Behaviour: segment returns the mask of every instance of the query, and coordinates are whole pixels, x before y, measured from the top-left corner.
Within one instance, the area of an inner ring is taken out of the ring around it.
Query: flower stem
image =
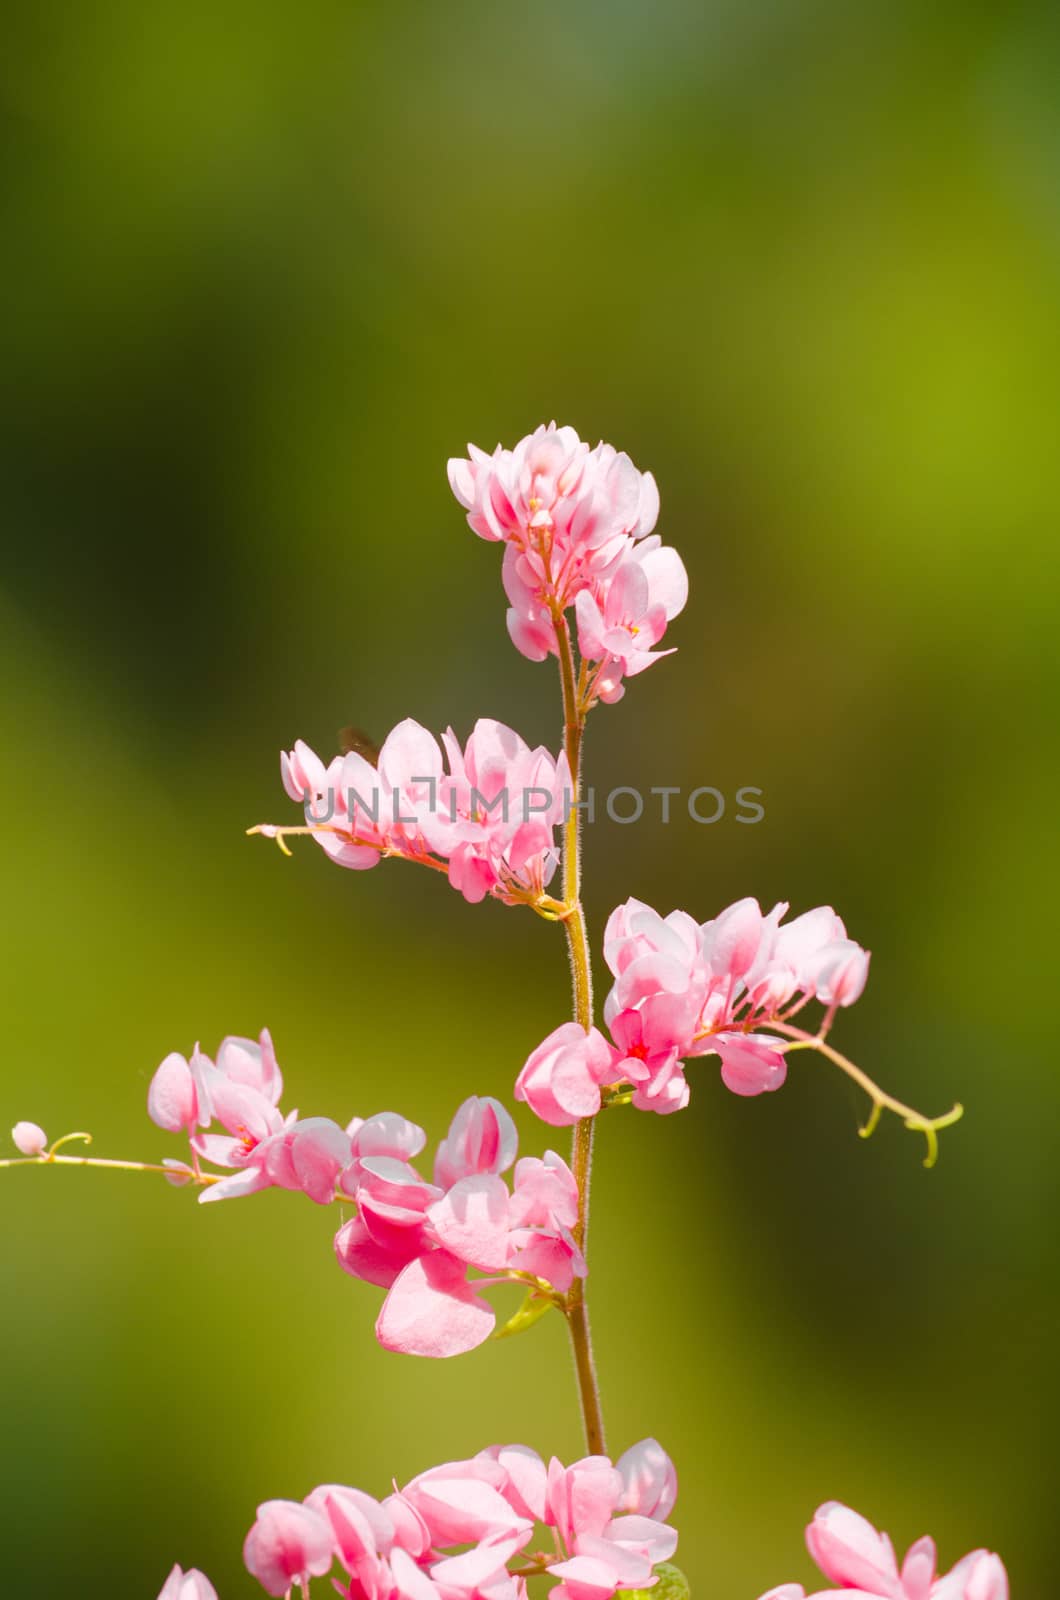
[[[164,1175],[171,1183],[178,1179],[182,1185],[207,1186],[220,1181],[223,1175],[195,1174],[190,1170],[185,1173],[181,1168],[119,1159],[61,1155],[46,1153],[39,1156],[0,1159],[0,1168],[9,1168],[32,1165],[39,1166],[65,1165],[127,1171],[147,1172]]]
[[[572,975],[574,1020],[588,1032],[593,1023],[591,959],[580,892],[581,869],[580,844],[580,776],[584,715],[578,696],[571,637],[565,613],[557,607],[553,614],[558,650],[564,709],[564,747],[570,771],[571,790],[563,850],[563,897],[568,910],[563,922],[567,940]],[[592,1350],[590,1323],[583,1278],[575,1278],[567,1298],[567,1320],[571,1339],[587,1445],[591,1454],[607,1453],[601,1404]],[[573,1234],[584,1256],[587,1245],[592,1155],[595,1121],[587,1117],[576,1124],[573,1135],[572,1170],[578,1189],[578,1215]]]
[[[924,1134],[928,1146],[923,1166],[932,1168],[938,1159],[938,1131],[955,1124],[963,1114],[963,1107],[957,1102],[949,1112],[933,1118],[928,1117],[882,1090],[867,1073],[825,1041],[821,1033],[815,1035],[792,1025],[774,1021],[766,1025],[796,1041],[786,1050],[813,1049],[822,1055],[854,1081],[872,1101],[872,1111],[866,1124],[859,1129],[861,1137],[868,1138],[876,1128],[883,1110],[888,1110],[899,1116],[908,1130]]]

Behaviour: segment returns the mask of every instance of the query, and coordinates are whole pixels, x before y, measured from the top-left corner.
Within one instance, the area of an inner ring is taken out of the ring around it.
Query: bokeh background
[[[623,446],[661,482],[664,533],[687,560],[693,598],[671,637],[681,651],[591,720],[588,771],[597,785],[761,786],[764,823],[596,825],[586,840],[592,930],[629,893],[706,918],[738,895],[835,905],[875,955],[869,989],[836,1038],[887,1086],[930,1111],[967,1103],[933,1173],[893,1119],[861,1144],[859,1096],[824,1064],[799,1057],[783,1094],[739,1102],[704,1062],[682,1118],[616,1115],[603,1126],[594,1207],[591,1292],[613,1447],[656,1433],[680,1464],[681,1559],[697,1596],[739,1600],[810,1573],[800,1529],[821,1499],[848,1499],[905,1542],[930,1529],[947,1563],[978,1543],[1004,1552],[1018,1597],[1048,1593],[1055,1577],[1055,1509],[1046,1490],[1057,1417],[1056,651],[1060,249],[1060,33],[1049,5],[617,2],[375,5],[44,0],[9,17],[2,73],[4,554],[0,577],[7,764],[3,798],[4,1022],[0,1118],[94,1131],[98,1152],[156,1159],[177,1150],[144,1117],[147,1079],[164,1053],[271,1025],[289,1082],[286,1104],[342,1118],[392,1105],[440,1135],[456,1102],[475,1091],[506,1095],[528,1049],[566,1014],[568,982],[559,932],[519,911],[465,905],[443,882],[400,866],[348,875],[307,845],[290,862],[242,829],[287,816],[276,753],[300,734],[325,751],[351,720],[381,734],[405,714],[464,734],[482,713],[552,742],[558,722],[555,676],[508,647],[497,551],[471,536],[445,484],[447,455],[516,438],[550,416]],[[334,1268],[330,1216],[282,1193],[210,1209],[150,1178],[23,1170],[1,1174],[4,1594],[153,1597],[173,1560],[208,1570],[225,1600],[257,1592],[239,1557],[256,1502],[336,1479],[372,1488],[502,1438],[571,1457],[581,1446],[562,1326],[548,1318],[525,1338],[438,1366],[385,1355],[370,1337],[379,1296]],[[547,1137],[523,1116],[524,1150]]]

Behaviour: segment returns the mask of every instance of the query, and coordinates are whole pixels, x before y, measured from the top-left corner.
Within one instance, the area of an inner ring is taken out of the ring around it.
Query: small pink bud
[[[204,1574],[197,1569],[182,1570],[179,1565],[175,1565],[168,1577],[159,1595],[157,1600],[217,1600],[216,1590]]]
[[[25,1156],[33,1157],[43,1155],[49,1146],[47,1136],[40,1126],[30,1121],[19,1121],[12,1130],[12,1139],[18,1150]]]

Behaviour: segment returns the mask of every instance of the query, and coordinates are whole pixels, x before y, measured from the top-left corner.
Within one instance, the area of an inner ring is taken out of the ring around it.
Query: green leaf
[[[662,1563],[655,1568],[658,1581],[654,1587],[647,1589],[619,1590],[614,1600],[689,1600],[690,1588],[687,1578],[674,1564]]]
[[[531,1290],[517,1312],[500,1328],[491,1336],[496,1340],[520,1333],[531,1326],[553,1306],[552,1300]]]

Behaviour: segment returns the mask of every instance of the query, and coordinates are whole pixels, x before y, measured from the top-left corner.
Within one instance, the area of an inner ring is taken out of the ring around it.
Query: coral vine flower
[[[842,1505],[832,1501],[820,1507],[805,1534],[810,1554],[835,1588],[818,1592],[808,1600],[838,1600],[840,1593],[852,1600],[1009,1600],[1008,1576],[998,1555],[979,1549],[962,1558],[946,1575],[938,1576],[934,1540],[924,1537],[911,1546],[900,1569],[889,1536],[876,1530],[864,1517]],[[761,1600],[807,1600],[803,1586],[789,1583],[769,1591]]]
[[[190,1569],[185,1573],[179,1566],[175,1564],[158,1596],[158,1600],[217,1600],[216,1590],[210,1581],[198,1569]]]
[[[613,1045],[595,1028],[588,1034],[568,1023],[556,1029],[529,1057],[516,1081],[515,1094],[551,1125],[569,1125],[600,1110],[602,1088],[626,1093],[637,1108],[665,1114],[684,1108],[690,1096],[683,1070],[686,1058],[709,1054],[718,1056],[722,1080],[732,1093],[748,1097],[778,1089],[785,1081],[787,1040],[770,1032],[770,1024],[789,1019],[814,997],[831,1011],[854,1003],[865,986],[870,955],[847,936],[843,922],[830,907],[819,907],[785,924],[786,903],[765,914],[751,898],[736,903],[701,926],[682,910],[664,917],[634,898],[611,913],[604,934],[604,956],[615,980],[603,1010]]]
[[[172,1181],[205,1183],[200,1201],[212,1202],[276,1187],[302,1192],[318,1204],[349,1199],[357,1211],[334,1236],[338,1262],[350,1275],[388,1290],[375,1330],[384,1348],[434,1358],[467,1352],[491,1336],[497,1317],[479,1290],[497,1282],[515,1282],[549,1300],[565,1295],[587,1269],[572,1234],[578,1218],[578,1191],[570,1168],[555,1152],[516,1162],[518,1135],[510,1115],[496,1099],[472,1096],[459,1108],[435,1154],[431,1182],[411,1164],[426,1144],[425,1131],[392,1111],[352,1120],[345,1128],[328,1118],[284,1116],[277,1104],[283,1082],[267,1030],[259,1040],[225,1039],[214,1063],[197,1049],[190,1060],[172,1053],[157,1070],[147,1097],[151,1114],[164,1129],[189,1131],[193,1166],[173,1163]],[[201,1171],[200,1160],[232,1171],[227,1177]],[[515,1165],[511,1189],[501,1176]],[[226,1132],[212,1132],[215,1119]]]
[[[656,1439],[648,1438],[628,1450],[616,1464],[623,1481],[622,1509],[666,1521],[673,1507],[677,1493],[677,1475],[671,1459]]]
[[[253,830],[282,840],[285,834],[307,830],[336,863],[360,871],[374,866],[386,854],[447,870],[450,883],[473,904],[489,895],[508,903],[532,902],[542,896],[558,862],[555,829],[565,820],[571,785],[566,755],[553,756],[543,746],[533,750],[511,728],[491,719],[479,719],[463,749],[450,729],[442,737],[442,744],[410,718],[391,731],[380,750],[377,768],[355,751],[326,765],[301,741],[281,757],[282,778],[289,797],[305,804],[306,830],[285,829],[269,823]]]
[[[664,636],[668,622],[683,610],[688,594],[688,579],[679,556],[654,536],[641,542],[610,576],[579,592],[575,602],[579,649],[583,658],[602,664],[596,683],[596,695],[602,702],[613,703],[625,694],[621,678],[636,675],[673,650],[658,652],[652,649]]]
[[[258,1580],[269,1595],[276,1597],[287,1596],[297,1581],[306,1592],[312,1577],[325,1575],[331,1568],[334,1558],[334,1539],[331,1527],[320,1513],[303,1504],[284,1500],[273,1500],[259,1506],[255,1523],[248,1534],[244,1546],[244,1559],[248,1572]]]
[[[217,1183],[199,1197],[203,1201],[252,1192],[271,1185],[300,1189],[321,1201],[333,1198],[334,1180],[329,1185],[320,1170],[336,1153],[331,1130],[341,1138],[342,1130],[320,1118],[298,1124],[295,1112],[285,1119],[277,1107],[284,1085],[269,1032],[264,1029],[258,1041],[233,1036],[222,1041],[214,1062],[196,1046],[189,1060],[175,1051],[165,1058],[154,1074],[148,1092],[148,1112],[154,1122],[167,1131],[189,1133],[195,1173],[200,1158],[213,1165],[236,1170],[234,1176]],[[224,1132],[209,1131],[218,1123]],[[336,1171],[346,1162],[344,1151]]]
[[[639,472],[628,457],[604,442],[591,449],[572,428],[551,424],[522,439],[511,451],[498,446],[492,456],[469,444],[469,457],[449,460],[448,471],[452,492],[468,513],[469,526],[482,538],[506,544],[502,575],[509,603],[508,630],[518,650],[535,662],[557,652],[556,616],[576,604],[580,650],[587,661],[598,663],[587,698],[615,701],[623,694],[621,678],[642,671],[660,656],[653,648],[687,600],[687,579],[679,556],[651,536],[659,511],[658,491],[652,474]]]
[[[496,1100],[473,1097],[459,1109],[435,1158],[435,1184],[427,1183],[408,1162],[391,1157],[365,1158],[342,1184],[356,1201],[359,1213],[339,1230],[335,1242],[338,1261],[350,1274],[389,1290],[375,1329],[385,1349],[437,1358],[462,1353],[482,1343],[495,1329],[495,1313],[479,1292],[479,1285],[508,1280],[543,1284],[561,1296],[586,1269],[571,1232],[577,1218],[577,1189],[567,1164],[552,1151],[541,1161],[529,1157],[516,1164],[511,1192],[501,1175],[514,1161],[518,1138],[510,1116]],[[469,1269],[486,1276],[469,1281]]]
[[[565,1468],[556,1458],[547,1466],[535,1452],[521,1445],[494,1446],[467,1460],[451,1462],[422,1473],[381,1501],[355,1489],[329,1484],[313,1490],[303,1503],[274,1501],[262,1506],[245,1547],[247,1567],[272,1596],[338,1565],[346,1576],[334,1586],[351,1600],[482,1600],[526,1600],[525,1578],[510,1571],[517,1561],[520,1573],[551,1575],[562,1580],[550,1590],[556,1600],[609,1600],[619,1587],[645,1587],[655,1583],[654,1566],[674,1553],[678,1535],[666,1522],[677,1487],[671,1462],[654,1440],[645,1440],[613,1464],[604,1456],[588,1457]],[[537,1524],[554,1531],[556,1550],[541,1555],[525,1554]]]
[[[842,921],[830,907],[819,907],[784,925],[785,903],[764,915],[756,901],[746,898],[698,927],[681,911],[664,918],[639,901],[631,900],[611,914],[605,933],[605,959],[616,980],[605,1004],[605,1017],[616,1044],[627,1052],[619,1074],[636,1086],[634,1102],[646,1109],[670,1109],[669,1104],[653,1105],[660,1076],[671,1096],[685,1056],[717,1054],[723,1082],[734,1094],[753,1095],[778,1089],[786,1079],[785,1040],[768,1032],[770,1022],[790,1017],[815,996],[829,1007],[852,1004],[864,989],[869,954],[848,938]]]
[[[542,1120],[554,1126],[570,1125],[584,1117],[595,1115],[601,1109],[601,1085],[612,1082],[619,1076],[615,1069],[618,1053],[595,1026],[587,1033],[576,1022],[559,1025],[531,1054],[517,1078],[514,1091],[516,1099],[526,1102]]]

